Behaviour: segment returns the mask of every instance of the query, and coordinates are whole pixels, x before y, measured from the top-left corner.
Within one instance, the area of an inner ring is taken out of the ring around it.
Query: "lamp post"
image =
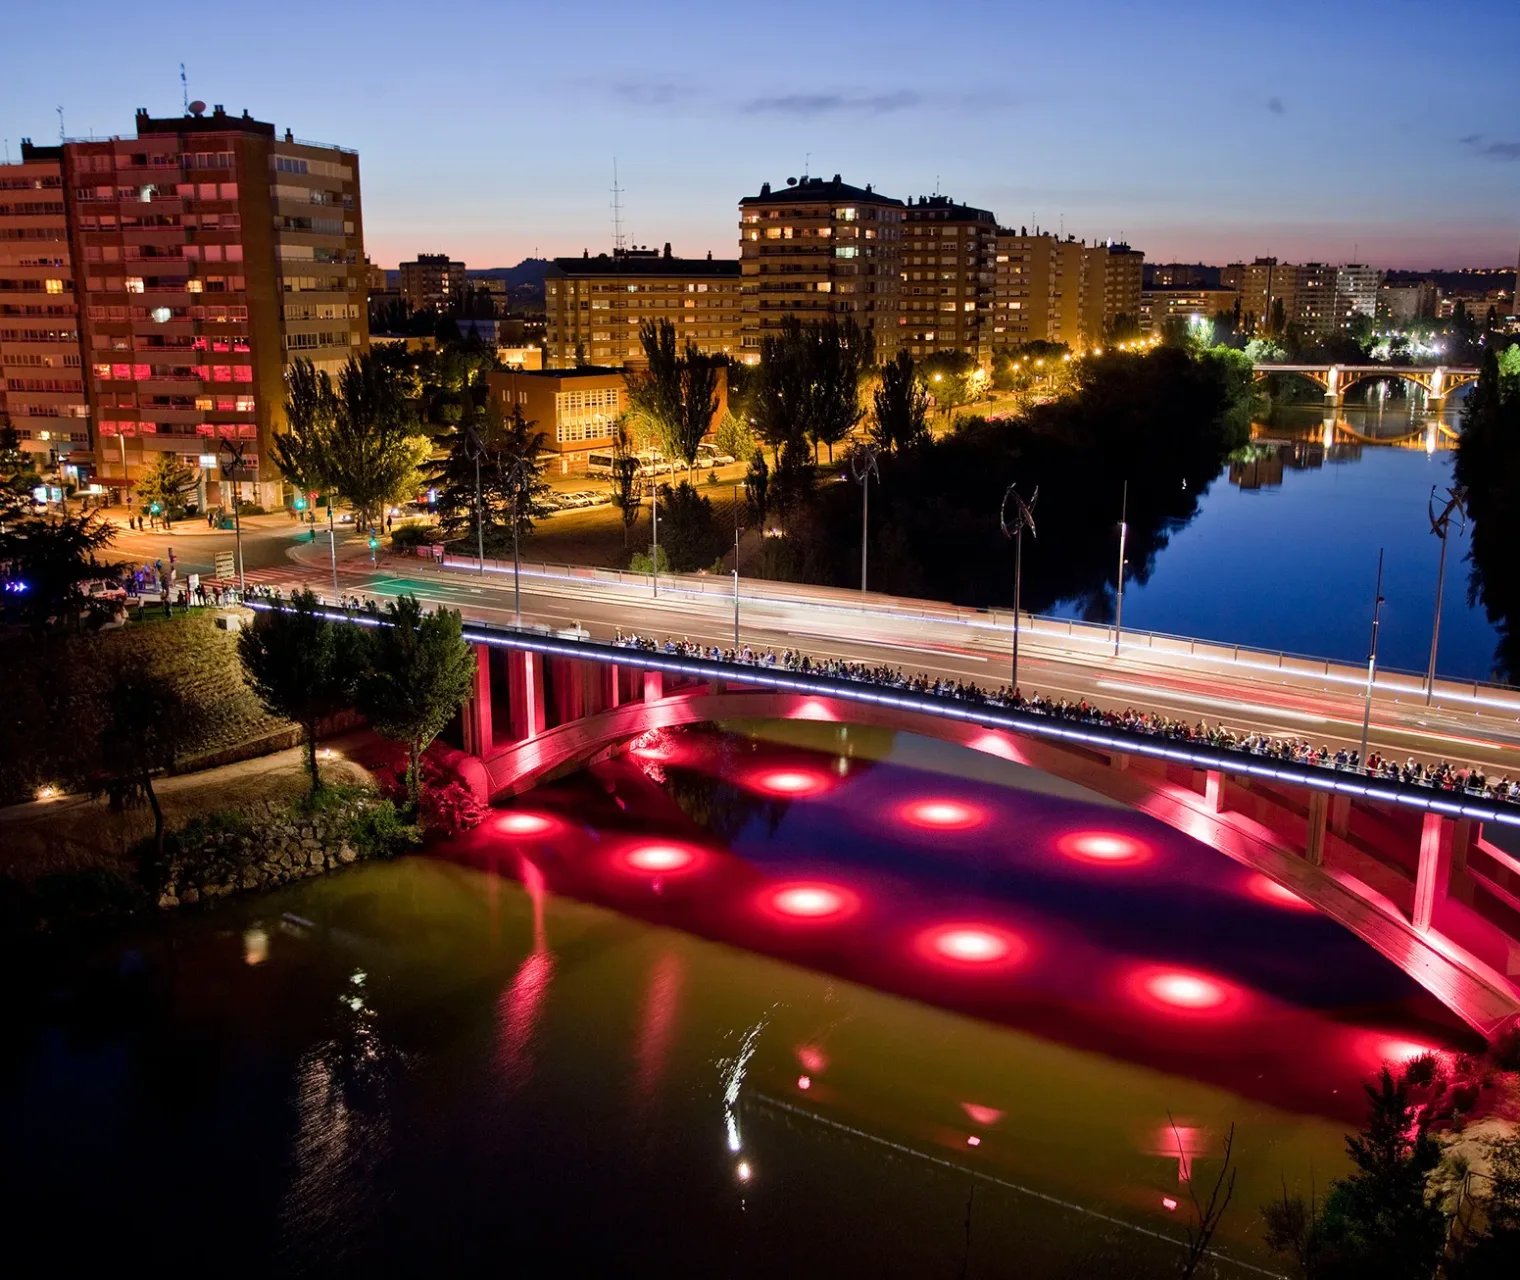
[[[1027,526],[1031,536],[1037,536],[1032,511],[1038,500],[1039,490],[1037,485],[1027,504],[1017,492],[1015,484],[1010,484],[1005,492],[1000,513],[1000,525],[1004,535],[1015,543],[1015,587],[1011,674],[1011,690],[1016,692],[1018,688],[1018,669],[1021,607],[1022,535]],[[1012,520],[1008,517],[1010,500],[1013,504]]]
[[[484,448],[479,436],[473,424],[467,424],[464,429],[466,453],[473,459],[475,466],[475,506],[476,510],[478,574],[483,576],[484,570],[483,541],[483,523],[481,465]]]
[[[740,651],[740,600],[738,567],[741,530],[739,516],[739,486],[747,482],[736,482],[734,486],[734,513],[735,527],[733,580],[734,628],[734,650],[736,658]]]
[[[1425,701],[1428,706],[1432,699],[1437,666],[1437,657],[1444,588],[1444,576],[1448,533],[1453,516],[1457,517],[1459,534],[1465,527],[1465,490],[1459,487],[1448,490],[1448,500],[1439,517],[1434,512],[1435,485],[1432,487],[1428,510],[1432,533],[1440,539],[1440,551],[1432,634],[1426,682]]]
[[[1121,504],[1121,512],[1117,593],[1114,650],[1114,657],[1119,656],[1122,625],[1122,611],[1126,558],[1127,522],[1127,494],[1128,482],[1124,480]]]
[[[519,536],[521,495],[529,474],[534,472],[533,464],[525,457],[518,455],[499,465],[502,477],[510,486],[512,497],[514,615],[516,624],[521,625],[520,592],[520,567]]]
[[[658,493],[660,484],[657,471],[652,488],[652,549],[651,560],[652,596],[657,599],[658,593]]]
[[[861,485],[863,498],[862,521],[861,588],[862,595],[867,592],[868,552],[868,505],[869,483],[873,475],[880,484],[877,446],[864,442],[852,453],[850,465],[855,481]]]
[[[228,459],[219,464],[224,478],[232,480],[234,488],[233,498],[236,552],[239,598],[244,598],[246,594],[244,563],[241,542],[240,517],[240,477],[238,473],[242,470],[245,444],[223,437],[219,445],[219,450],[226,449],[229,455]]]
[[[1380,606],[1385,601],[1381,593],[1381,580],[1384,552],[1380,547],[1376,583],[1366,690],[1363,721],[1360,742],[1359,762],[1364,773],[1367,765],[1368,743],[1370,724],[1370,714],[1376,667],[1380,616]]]

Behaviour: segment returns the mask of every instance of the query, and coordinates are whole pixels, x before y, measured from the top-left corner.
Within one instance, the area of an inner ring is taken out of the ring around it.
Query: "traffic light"
[[[305,509],[307,504],[305,497],[298,494],[293,501],[293,506],[296,511],[301,511]]]
[[[369,549],[373,551],[377,549],[379,545],[378,537],[375,534],[371,533],[368,540]]]
[[[155,501],[150,505],[150,514],[155,515],[155,516],[161,514],[162,509],[160,503]]]

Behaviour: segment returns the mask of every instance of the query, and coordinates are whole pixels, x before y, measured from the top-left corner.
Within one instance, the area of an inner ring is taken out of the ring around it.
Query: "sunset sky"
[[[61,105],[68,135],[131,133],[134,108],[178,115],[183,60],[191,96],[360,151],[367,247],[381,265],[439,250],[479,267],[610,247],[612,167],[618,161],[628,237],[690,254],[736,255],[738,199],[808,170],[905,197],[940,192],[995,211],[1003,224],[1064,228],[1082,238],[1126,238],[1153,260],[1227,261],[1260,254],[1405,267],[1513,265],[1520,247],[1520,0],[1282,0],[1258,5],[1202,0],[969,0],[957,5],[780,0],[748,5],[660,0],[644,5],[443,0],[427,5],[289,3],[154,12],[83,0],[62,9],[33,2],[10,7],[0,54],[0,129],[16,159],[20,137],[56,141]]]

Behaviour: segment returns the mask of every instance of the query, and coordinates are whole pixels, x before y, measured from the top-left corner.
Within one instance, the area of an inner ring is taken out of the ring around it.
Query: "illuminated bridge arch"
[[[1322,390],[1327,401],[1340,405],[1348,388],[1363,381],[1398,378],[1423,388],[1433,403],[1442,405],[1452,392],[1477,380],[1480,370],[1473,368],[1331,364],[1285,364],[1253,364],[1253,377],[1258,381],[1272,375],[1292,375],[1307,379]]]

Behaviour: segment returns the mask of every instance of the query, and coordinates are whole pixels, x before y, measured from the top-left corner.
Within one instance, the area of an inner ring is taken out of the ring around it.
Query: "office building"
[[[628,408],[627,383],[624,370],[600,365],[537,371],[526,368],[493,371],[487,374],[488,390],[505,417],[517,410],[543,434],[543,452],[551,474],[567,475],[585,470],[590,452],[609,449],[614,443],[617,421]],[[727,411],[727,370],[719,369],[718,407],[711,424],[714,428]]]
[[[55,458],[66,468],[89,462],[91,445],[74,274],[67,228],[61,147],[37,147],[23,139],[20,163],[0,166],[0,415],[9,420],[25,451]]]
[[[767,182],[757,195],[740,200],[741,358],[756,363],[764,338],[778,329],[788,315],[807,321],[848,316],[874,337],[877,362],[892,360],[898,347],[902,277],[902,249],[906,207],[902,201],[844,183],[838,173],[830,180],[806,176],[774,191]]]
[[[217,456],[221,441],[236,442],[245,450],[241,493],[267,506],[280,503],[284,485],[269,458],[269,442],[284,426],[284,371],[300,357],[333,374],[368,344],[358,156],[349,150],[276,136],[274,125],[215,109],[208,117],[198,103],[195,114],[158,120],[139,110],[135,136],[71,141],[63,146],[66,198],[81,311],[86,381],[96,433],[96,479],[118,489],[131,486],[157,453],[174,452],[202,472],[201,499],[211,505],[231,500],[220,484]]]
[[[916,359],[942,352],[963,352],[983,361],[990,356],[998,230],[995,216],[990,211],[968,207],[941,195],[908,200],[903,229],[900,341]]]
[[[433,309],[443,311],[463,303],[468,293],[469,283],[465,263],[450,260],[446,254],[419,254],[416,260],[399,263],[399,289],[402,300],[413,310]]]
[[[675,258],[668,243],[662,252],[645,248],[619,249],[610,254],[555,259],[546,270],[544,283],[547,320],[545,351],[549,369],[570,369],[578,364],[643,366],[645,359],[638,332],[644,323],[668,321],[676,328],[681,349],[690,341],[709,355],[738,356],[740,349],[740,265],[737,259]]]

